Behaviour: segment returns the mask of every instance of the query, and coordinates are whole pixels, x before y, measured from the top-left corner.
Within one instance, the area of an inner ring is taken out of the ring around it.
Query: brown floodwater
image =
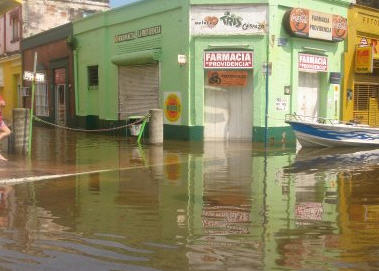
[[[0,163],[0,182],[22,182],[0,185],[0,271],[85,271],[224,270],[242,271],[249,270],[379,270],[379,150],[337,149],[296,150],[292,147],[270,147],[266,152],[262,146],[244,142],[216,142],[196,143],[169,141],[162,146],[137,146],[133,140],[119,137],[74,133],[43,128],[35,128],[32,157],[28,158],[7,154],[9,161]]]

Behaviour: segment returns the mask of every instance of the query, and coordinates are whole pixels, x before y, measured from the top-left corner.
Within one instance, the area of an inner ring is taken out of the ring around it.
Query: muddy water
[[[346,150],[303,150],[296,154],[294,148],[271,148],[265,153],[261,147],[246,143],[193,143],[167,142],[164,146],[139,148],[133,143],[121,138],[69,133],[37,128],[31,160],[9,155],[9,162],[0,164],[0,179],[19,179],[25,176],[47,176],[54,174],[88,173],[47,180],[9,185],[0,185],[0,270],[34,271],[49,270],[101,271],[122,270],[129,271],[160,270],[379,270],[379,151],[350,149]]]

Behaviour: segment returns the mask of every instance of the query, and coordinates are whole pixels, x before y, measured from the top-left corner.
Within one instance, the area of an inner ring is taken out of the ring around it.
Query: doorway
[[[55,86],[55,120],[56,124],[61,125],[66,125],[66,97],[65,92],[66,94],[66,88],[65,84],[59,84]]]
[[[296,112],[298,115],[305,116],[310,119],[316,120],[319,115],[319,110],[320,88],[320,80],[319,73],[303,72],[299,72],[299,82],[297,100],[297,110]]]
[[[253,81],[252,77],[253,71],[240,70],[226,71],[217,70],[211,71],[205,71],[204,102],[204,140],[252,140],[253,91]]]

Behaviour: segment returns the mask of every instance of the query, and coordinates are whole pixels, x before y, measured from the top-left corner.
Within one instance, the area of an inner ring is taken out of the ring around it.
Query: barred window
[[[94,66],[88,66],[88,89],[97,89],[99,84],[98,69],[98,65]]]

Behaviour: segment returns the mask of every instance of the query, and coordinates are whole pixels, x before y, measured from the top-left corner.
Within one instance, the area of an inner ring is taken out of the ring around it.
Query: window
[[[99,84],[98,71],[98,67],[97,65],[95,66],[88,66],[88,89],[97,89]]]
[[[10,17],[10,24],[12,28],[12,42],[19,41],[20,39],[20,23],[18,13],[12,13]]]
[[[82,17],[84,18],[94,14],[96,11],[92,10],[83,10],[82,13]]]
[[[48,117],[49,115],[48,97],[47,94],[47,84],[45,83],[38,83],[36,86],[36,115],[39,116],[44,116]]]

